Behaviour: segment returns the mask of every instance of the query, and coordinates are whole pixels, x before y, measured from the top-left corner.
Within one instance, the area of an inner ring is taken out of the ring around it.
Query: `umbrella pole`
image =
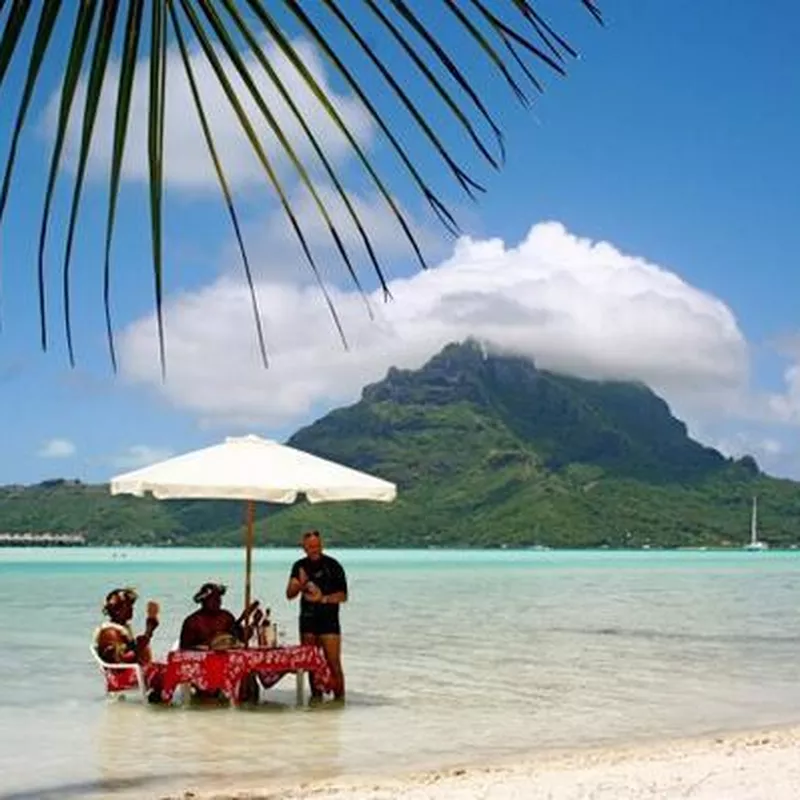
[[[251,602],[252,594],[252,554],[254,542],[254,525],[255,505],[253,500],[247,501],[245,545],[246,551],[245,597],[244,604],[245,608],[248,608]]]

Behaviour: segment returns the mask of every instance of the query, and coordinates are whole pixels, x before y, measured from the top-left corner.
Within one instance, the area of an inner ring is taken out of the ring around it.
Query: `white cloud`
[[[77,449],[74,443],[68,439],[60,438],[53,438],[44,443],[37,453],[40,458],[53,459],[58,459],[69,458],[75,455]]]
[[[783,375],[785,386],[784,393],[770,393],[761,399],[767,416],[788,424],[800,424],[800,362],[796,362],[786,368]]]
[[[218,184],[208,153],[180,55],[174,48],[167,58],[165,141],[165,180],[172,185],[185,188],[216,188]],[[234,112],[211,67],[198,47],[191,54],[192,69],[227,177],[234,186],[246,186],[266,182],[265,172],[256,159]],[[349,145],[293,66],[274,46],[267,46],[267,57],[330,159],[336,160],[350,153]],[[148,180],[147,140],[149,97],[149,61],[139,60],[137,67],[130,114],[130,123],[123,174],[127,179]],[[303,61],[330,99],[357,140],[368,144],[372,130],[370,118],[356,97],[335,92],[328,81],[316,50],[308,42],[296,41],[294,45]],[[106,175],[113,147],[114,113],[119,76],[119,63],[111,61],[99,109],[89,166],[91,172]],[[245,60],[268,107],[302,158],[313,155],[311,146],[292,112],[254,57],[246,55]],[[288,166],[281,147],[228,59],[220,55],[220,59],[271,160],[280,167]],[[80,112],[84,103],[86,84],[85,77],[78,89],[66,143],[66,155],[69,163],[76,164],[80,143]],[[55,93],[48,102],[44,121],[46,133],[53,137],[57,126],[59,93]]]
[[[784,423],[738,416],[734,418],[719,415],[715,418],[709,415],[698,423],[689,425],[691,434],[697,439],[719,450],[724,454],[737,459],[747,455],[753,456],[762,470],[768,474],[800,478],[800,454],[796,428],[788,427]]]
[[[132,445],[122,452],[112,457],[110,460],[111,465],[120,469],[134,469],[152,464],[166,459],[173,455],[172,450],[144,445]]]
[[[641,258],[622,253],[611,244],[577,238],[557,223],[536,224],[518,247],[506,247],[501,240],[459,240],[452,255],[436,268],[391,282],[394,301],[384,305],[377,294],[372,298],[378,319],[370,321],[357,294],[337,289],[333,296],[349,340],[349,352],[342,349],[318,292],[314,288],[260,280],[258,287],[272,360],[269,371],[259,367],[248,296],[242,285],[227,275],[200,291],[173,298],[166,310],[168,378],[161,382],[153,319],[142,319],[126,330],[121,340],[123,369],[127,378],[164,393],[171,402],[207,420],[269,425],[294,424],[304,421],[312,411],[356,400],[363,384],[380,379],[390,365],[416,368],[446,343],[475,335],[504,350],[533,357],[540,366],[590,377],[644,380],[671,400],[700,404],[738,395],[748,383],[748,348],[731,311],[718,299],[687,284],[675,274]]]
[[[759,430],[739,430],[731,433],[725,434],[718,438],[711,437],[711,442],[714,447],[730,457],[739,458],[746,455],[752,455],[758,460],[774,461],[786,454],[786,444],[774,436],[770,436]]]

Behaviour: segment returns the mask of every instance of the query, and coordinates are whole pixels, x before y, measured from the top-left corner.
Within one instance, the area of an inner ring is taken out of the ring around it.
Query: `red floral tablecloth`
[[[333,687],[332,675],[322,650],[314,646],[301,645],[273,648],[253,648],[222,651],[205,651],[183,650],[169,653],[163,676],[162,700],[170,702],[178,685],[189,683],[203,691],[222,691],[227,697],[235,702],[239,696],[240,684],[249,673],[257,673],[266,689],[286,674],[300,670],[313,673],[316,685],[323,691],[331,691]]]
[[[137,672],[135,666],[124,669],[104,669],[107,692],[111,693],[134,690],[139,688]],[[150,688],[153,684],[163,673],[166,668],[166,664],[153,662],[141,666],[144,677],[146,688]]]

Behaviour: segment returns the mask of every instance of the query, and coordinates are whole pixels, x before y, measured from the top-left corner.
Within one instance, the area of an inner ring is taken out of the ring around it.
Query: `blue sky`
[[[604,0],[605,30],[559,3],[542,4],[583,55],[562,80],[537,69],[548,90],[527,112],[480,72],[473,74],[480,88],[488,87],[507,138],[508,162],[498,175],[472,161],[489,192],[475,205],[458,195],[430,155],[422,157],[424,172],[456,207],[469,239],[455,247],[430,218],[342,83],[322,72],[413,219],[436,268],[422,277],[352,161],[334,141],[331,147],[376,235],[393,279],[395,300],[371,324],[339,272],[329,246],[315,238],[316,251],[340,303],[352,349],[345,354],[271,199],[234,133],[220,132],[239,197],[265,315],[273,365],[265,374],[253,356],[253,328],[242,294],[229,223],[201,161],[193,157],[191,131],[176,136],[166,201],[167,381],[162,383],[152,336],[152,280],[145,188],[133,159],[126,175],[114,248],[114,314],[122,367],[114,376],[106,350],[101,298],[105,179],[96,169],[87,185],[73,266],[75,370],[67,362],[60,299],[60,266],[70,181],[61,181],[48,252],[50,350],[40,352],[36,292],[36,245],[49,149],[48,106],[55,94],[57,71],[51,63],[37,94],[0,235],[3,328],[0,340],[0,483],[26,483],[60,475],[100,481],[130,466],[246,431],[282,438],[329,407],[356,399],[362,383],[377,379],[391,363],[415,367],[453,335],[472,332],[536,357],[539,363],[591,375],[645,379],[662,392],[699,438],[733,453],[752,451],[770,472],[800,477],[800,383],[797,304],[800,280],[794,266],[800,247],[800,166],[795,143],[800,135],[800,10],[789,0],[760,4],[719,0],[635,3]],[[17,58],[0,93],[0,153],[6,153],[24,62]],[[513,326],[501,317],[511,301],[519,318]],[[406,121],[397,117],[405,141],[416,141]],[[468,147],[454,135],[456,155],[468,158]],[[189,123],[177,111],[167,127]],[[431,104],[431,120],[444,119]]]

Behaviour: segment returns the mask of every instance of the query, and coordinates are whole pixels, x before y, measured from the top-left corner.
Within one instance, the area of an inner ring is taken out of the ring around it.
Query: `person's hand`
[[[299,570],[297,579],[299,582],[301,589],[304,590],[309,582],[308,575],[302,567]]]
[[[137,637],[135,644],[135,652],[130,654],[133,658],[133,660],[141,664],[147,663],[151,660],[150,643],[150,633]]]
[[[260,604],[260,600],[253,600],[243,611],[239,618],[238,622],[240,623],[249,619],[250,615],[257,609],[259,608]]]
[[[320,602],[322,595],[320,588],[313,583],[308,581],[305,591],[304,595],[306,599],[310,602],[315,603]]]

